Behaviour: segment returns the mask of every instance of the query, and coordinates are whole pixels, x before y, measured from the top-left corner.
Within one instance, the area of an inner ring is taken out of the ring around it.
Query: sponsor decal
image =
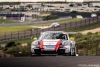
[[[52,41],[48,42],[50,41],[46,41],[42,40],[40,44],[41,50],[44,51],[44,49],[51,49],[51,48],[56,51],[57,51],[60,43],[60,40],[54,41],[50,42]]]
[[[44,45],[56,45],[57,42],[44,42]]]

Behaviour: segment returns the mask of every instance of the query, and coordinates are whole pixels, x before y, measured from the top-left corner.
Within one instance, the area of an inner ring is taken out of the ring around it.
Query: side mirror
[[[74,40],[75,38],[74,37],[70,37],[70,40]]]
[[[37,37],[34,37],[33,40],[37,40]]]

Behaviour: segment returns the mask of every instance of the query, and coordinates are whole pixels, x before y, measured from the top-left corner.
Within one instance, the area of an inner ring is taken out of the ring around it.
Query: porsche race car
[[[36,55],[53,54],[59,55],[60,54],[65,55],[76,56],[76,48],[75,41],[74,40],[70,40],[68,33],[63,31],[45,31],[47,32],[43,32],[41,33],[39,38],[31,43],[31,54],[32,56]]]

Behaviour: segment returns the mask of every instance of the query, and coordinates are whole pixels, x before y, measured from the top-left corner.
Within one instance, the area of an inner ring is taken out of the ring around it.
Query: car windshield
[[[39,40],[46,39],[66,39],[67,41],[68,38],[66,34],[60,33],[44,33],[46,34],[41,34],[41,37],[40,35]]]

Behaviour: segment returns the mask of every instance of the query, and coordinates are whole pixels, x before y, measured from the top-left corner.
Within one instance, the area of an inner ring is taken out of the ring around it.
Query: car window
[[[40,40],[45,39],[64,39],[68,40],[68,38],[66,34],[58,33],[45,33],[47,34],[42,34],[39,38]]]
[[[59,39],[64,39],[68,40],[68,38],[66,34],[61,34],[56,38]]]

